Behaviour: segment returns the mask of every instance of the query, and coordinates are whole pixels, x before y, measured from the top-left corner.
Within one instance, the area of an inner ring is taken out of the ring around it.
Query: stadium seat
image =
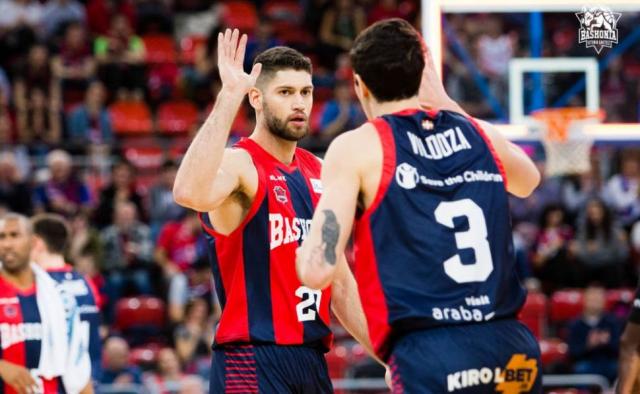
[[[153,128],[151,114],[149,107],[143,102],[118,101],[114,103],[109,107],[109,111],[114,131],[117,133],[132,134],[138,134],[151,133]]]
[[[334,379],[343,378],[348,364],[348,358],[349,354],[347,347],[339,344],[335,344],[329,352],[325,354],[329,372],[329,376]]]
[[[129,147],[124,149],[124,157],[135,167],[140,170],[154,170],[160,168],[164,160],[165,155],[162,149],[156,146],[149,146],[145,147]]]
[[[620,289],[612,289],[607,291],[607,310],[612,311],[618,304],[629,305],[633,302],[635,294],[634,289],[626,288],[622,288]]]
[[[180,59],[181,63],[186,64],[193,64],[195,61],[195,55],[198,48],[207,44],[207,37],[199,35],[192,35],[183,38],[180,42]]]
[[[199,115],[197,107],[191,101],[172,101],[161,105],[158,110],[158,127],[161,132],[170,133],[186,133],[199,121]]]
[[[144,326],[155,328],[159,330],[163,329],[165,321],[165,306],[163,301],[159,298],[144,296],[138,297],[124,298],[119,300],[116,305],[116,312],[115,327],[124,331],[134,328]]]
[[[151,344],[131,349],[129,359],[130,363],[134,364],[140,367],[144,370],[148,370],[154,367],[157,361],[157,357],[161,347],[156,344]]]
[[[161,35],[154,34],[143,36],[142,38],[145,48],[145,61],[150,64],[171,63],[176,63],[177,59],[177,55],[173,38],[168,35]]]
[[[583,312],[583,294],[582,290],[576,289],[566,289],[557,291],[552,295],[550,305],[550,312],[549,316],[552,323],[560,323],[572,320],[578,317]]]
[[[222,21],[224,25],[230,28],[237,28],[244,33],[250,34],[253,33],[258,22],[258,14],[255,6],[252,2],[240,0],[236,0],[223,3]]]
[[[547,365],[562,363],[566,361],[568,356],[568,345],[560,339],[556,338],[551,338],[547,339],[543,339],[539,341],[541,352],[541,359],[544,366],[549,366]]]
[[[547,320],[547,298],[544,294],[536,292],[530,292],[528,295],[524,305],[519,314],[519,320],[529,328],[538,339],[544,337]]]

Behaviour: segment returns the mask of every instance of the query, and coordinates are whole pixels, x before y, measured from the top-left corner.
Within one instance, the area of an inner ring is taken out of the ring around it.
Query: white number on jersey
[[[317,315],[316,311],[320,310],[322,292],[319,290],[313,290],[305,286],[301,286],[296,290],[295,295],[303,300],[297,304],[296,309],[298,321],[302,322],[315,320]],[[315,310],[311,308],[315,303]]]
[[[469,226],[467,231],[455,232],[456,245],[458,249],[473,248],[475,255],[476,261],[469,264],[463,264],[458,253],[444,261],[444,269],[447,275],[458,283],[482,282],[486,280],[493,271],[493,264],[489,242],[485,217],[481,208],[470,198],[449,202],[440,202],[434,213],[436,220],[441,224],[449,228],[454,229],[453,218],[463,216],[467,218]]]

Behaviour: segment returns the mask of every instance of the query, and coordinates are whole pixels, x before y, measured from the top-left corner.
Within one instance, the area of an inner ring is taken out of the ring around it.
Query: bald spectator
[[[42,185],[37,188],[35,192],[35,198],[36,211],[40,213],[46,211],[60,214],[66,217],[70,217],[79,212],[89,210],[91,201],[88,187],[75,176],[72,171],[72,160],[70,155],[66,152],[62,150],[54,150],[48,154],[46,159],[50,174],[50,179]]]
[[[30,186],[27,183],[20,180],[16,159],[12,152],[0,153],[0,206],[4,206],[6,210],[28,215],[32,214],[32,203]]]
[[[134,384],[142,385],[142,372],[137,366],[133,365],[129,362],[129,347],[127,343],[124,339],[117,337],[110,337],[105,342],[103,349],[103,358],[104,362],[102,374],[100,381],[101,384],[105,384],[113,385],[117,387],[121,387]]]

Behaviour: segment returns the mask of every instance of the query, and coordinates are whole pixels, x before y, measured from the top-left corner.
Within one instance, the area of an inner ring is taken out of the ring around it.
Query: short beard
[[[294,131],[289,128],[286,120],[282,120],[273,115],[269,109],[267,104],[265,103],[263,107],[265,122],[266,120],[267,129],[274,135],[287,141],[296,142],[305,137],[309,132],[309,128],[308,123],[305,127],[300,134]]]

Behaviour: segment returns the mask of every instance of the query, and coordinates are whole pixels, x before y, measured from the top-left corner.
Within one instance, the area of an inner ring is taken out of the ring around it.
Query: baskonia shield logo
[[[583,7],[581,12],[575,14],[580,22],[579,37],[579,44],[586,44],[586,48],[594,48],[599,55],[603,47],[611,48],[613,44],[618,44],[618,34],[617,23],[622,13],[612,12],[610,8],[603,6],[596,6],[594,7]]]

